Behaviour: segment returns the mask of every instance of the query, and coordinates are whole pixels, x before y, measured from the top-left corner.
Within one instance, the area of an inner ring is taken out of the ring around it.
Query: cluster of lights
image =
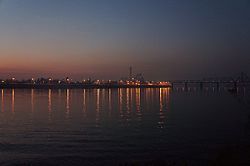
[[[159,85],[171,85],[171,83],[169,82],[159,82]]]
[[[86,79],[82,80],[82,82],[83,84],[88,83],[98,85],[104,85],[108,84],[110,85],[114,84],[114,85],[118,84],[119,85],[136,86],[145,86],[143,85],[152,86],[171,86],[171,83],[166,81],[162,81],[158,82],[150,81],[142,82],[134,78],[130,79],[132,80],[121,80],[117,81],[109,80],[98,80],[100,79],[93,81],[95,82],[91,82],[90,79],[84,80]],[[51,77],[50,77],[47,79],[42,79],[39,81],[39,79],[36,79],[32,77],[29,82],[28,80],[26,83],[39,84],[39,82],[42,83],[42,84],[49,83],[49,84],[53,83],[57,84],[68,83],[68,84],[73,83],[80,83],[78,82],[73,82],[73,80],[67,77],[64,81],[62,80],[55,80]],[[12,77],[11,79],[4,81],[6,80],[1,80],[0,83],[5,84],[3,83],[8,83],[9,80],[11,84],[11,82],[14,83],[14,82],[18,83],[18,79],[17,81],[15,77]],[[22,83],[21,81],[20,83]]]
[[[126,85],[141,85],[141,82],[139,81],[126,81]],[[122,82],[119,83],[124,84],[123,80]]]
[[[108,84],[106,83],[111,84],[112,82],[112,80],[97,80],[93,82],[98,85],[101,84]],[[85,82],[85,81],[84,80],[84,82]]]

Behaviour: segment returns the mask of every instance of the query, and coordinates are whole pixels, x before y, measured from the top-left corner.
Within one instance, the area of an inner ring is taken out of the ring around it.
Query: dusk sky
[[[25,78],[45,76],[61,77],[68,76],[78,79],[90,77],[104,79],[117,79],[128,75],[129,66],[133,66],[134,73],[143,73],[146,79],[162,80],[177,79],[197,79],[205,77],[222,76],[231,76],[236,75],[242,71],[250,73],[250,0],[245,0],[1,0],[0,5],[0,77],[10,77]]]

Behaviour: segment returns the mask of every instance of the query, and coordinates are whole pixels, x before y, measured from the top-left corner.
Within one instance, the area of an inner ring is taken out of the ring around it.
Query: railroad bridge
[[[240,86],[250,86],[250,77],[247,76],[247,74],[242,72],[240,75],[241,76],[234,77],[216,78],[211,78],[199,80],[176,80],[170,81],[171,83],[172,88],[176,86],[183,86],[186,88],[188,88],[190,86],[199,86],[201,89],[206,86],[213,87],[218,87],[216,88],[223,87],[231,87],[236,88]]]

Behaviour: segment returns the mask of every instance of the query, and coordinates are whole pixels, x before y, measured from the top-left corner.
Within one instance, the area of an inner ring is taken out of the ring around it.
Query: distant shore
[[[119,88],[167,88],[172,87],[169,85],[118,85],[120,84],[114,85],[108,85],[110,84],[104,85],[86,84],[0,84],[0,88],[3,89],[100,89]]]

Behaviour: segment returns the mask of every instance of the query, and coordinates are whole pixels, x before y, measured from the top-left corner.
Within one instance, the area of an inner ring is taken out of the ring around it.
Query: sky
[[[41,0],[37,1],[31,0],[0,0],[0,77],[8,77],[27,78],[45,76],[59,78],[69,76],[78,80],[88,77],[102,79],[119,79],[128,75],[130,65],[135,73],[142,73],[147,80],[197,79],[208,77],[234,76],[242,72],[250,73],[250,0],[143,0]]]

